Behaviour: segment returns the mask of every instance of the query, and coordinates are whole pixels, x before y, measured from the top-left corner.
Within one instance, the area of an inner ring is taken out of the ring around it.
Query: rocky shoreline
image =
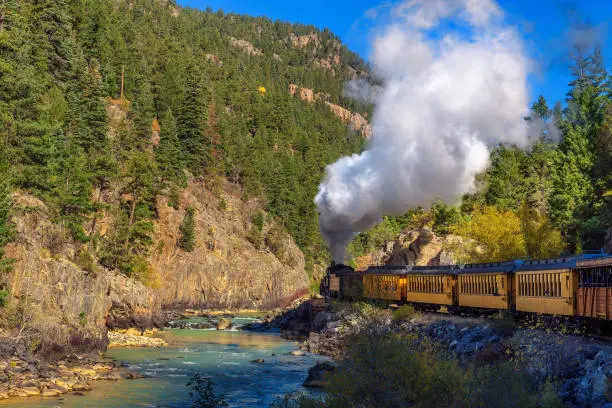
[[[0,363],[0,399],[15,397],[29,397],[33,396],[54,397],[70,392],[79,392],[91,390],[93,381],[103,380],[114,381],[124,378],[128,378],[126,374],[122,374],[114,362],[90,357],[75,356],[52,363],[46,363],[36,360],[25,360],[17,358],[12,358]]]
[[[112,331],[108,332],[109,343],[108,348],[119,347],[150,347],[154,348],[161,347],[168,345],[166,341],[157,337],[153,337],[160,331],[156,329],[141,331],[133,328],[131,329]]]
[[[94,352],[82,354],[73,353],[58,360],[50,361],[27,353],[17,347],[14,352],[4,357],[4,361],[0,361],[0,400],[11,398],[20,398],[37,396],[46,397],[56,397],[71,392],[80,394],[85,391],[91,390],[94,381],[115,381],[123,379],[135,379],[143,376],[123,369],[115,362],[105,358]],[[158,333],[158,329],[148,330],[141,330],[133,328],[108,332],[109,347],[161,347],[168,344],[162,338],[153,337]]]
[[[420,313],[412,310],[405,316],[392,308],[378,307],[362,303],[335,303],[327,306],[321,299],[314,299],[289,310],[269,321],[250,325],[246,329],[261,331],[273,329],[280,330],[282,337],[300,341],[300,347],[305,351],[328,356],[335,360],[335,364],[319,364],[311,369],[304,386],[322,387],[326,385],[325,374],[335,369],[336,365],[341,364],[351,340],[361,333],[374,336],[392,335],[409,336],[434,345],[443,352],[458,359],[464,364],[486,364],[514,360],[537,381],[543,382],[553,380],[560,385],[558,393],[565,407],[612,408],[612,343],[586,336],[562,334],[543,327],[522,327],[508,317],[503,319],[473,318],[431,313]]]

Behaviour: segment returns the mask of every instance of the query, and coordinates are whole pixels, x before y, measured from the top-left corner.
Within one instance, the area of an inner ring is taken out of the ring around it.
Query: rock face
[[[246,203],[236,195],[229,193],[219,199],[213,196],[202,184],[192,183],[181,194],[181,210],[176,210],[168,206],[165,198],[160,199],[158,206],[159,219],[155,228],[154,237],[159,249],[151,256],[151,267],[163,284],[154,290],[164,306],[234,308],[259,308],[272,307],[285,300],[291,300],[307,289],[308,279],[304,269],[304,256],[286,233],[282,237],[285,249],[283,262],[268,250],[256,248],[246,237],[251,227],[251,215],[260,210],[258,204],[252,201]],[[189,206],[195,209],[196,248],[191,252],[182,251],[176,245],[185,210]],[[219,206],[222,200],[225,206]]]
[[[306,35],[301,35],[301,36],[291,33],[289,38],[294,48],[302,48],[306,47],[311,44],[318,46],[319,44],[319,39],[317,34],[313,32]]]
[[[370,138],[372,135],[372,126],[361,114],[350,111],[336,104],[327,101],[327,95],[320,93],[314,94],[313,90],[306,88],[302,88],[295,84],[289,84],[289,91],[292,96],[298,95],[300,99],[304,100],[310,103],[314,102],[316,100],[323,100],[332,112],[343,121],[349,124],[349,125],[353,130],[360,131],[366,138]],[[329,63],[329,68],[331,68],[331,63]]]
[[[230,37],[230,44],[234,47],[243,49],[247,53],[252,56],[261,56],[263,55],[263,51],[253,46],[254,45],[250,42],[245,40],[234,38],[235,37]]]
[[[401,233],[396,241],[390,241],[385,244],[385,247],[371,254],[356,259],[358,270],[373,264],[404,265],[416,265],[420,266],[433,265],[447,265],[455,263],[449,249],[454,245],[461,242],[461,238],[457,236],[451,235],[444,237],[440,237],[428,229],[419,229]]]

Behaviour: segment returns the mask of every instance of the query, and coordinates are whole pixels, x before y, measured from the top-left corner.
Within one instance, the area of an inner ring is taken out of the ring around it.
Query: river
[[[211,329],[167,329],[159,334],[170,344],[166,347],[156,349],[144,348],[110,348],[105,356],[124,364],[126,370],[139,372],[149,377],[135,380],[105,381],[92,382],[93,391],[84,392],[82,396],[71,393],[63,395],[59,398],[44,398],[34,397],[0,402],[0,406],[36,408],[41,407],[184,407],[190,403],[186,383],[192,374],[199,372],[212,378],[216,391],[223,393],[231,407],[267,407],[276,397],[298,390],[305,390],[301,385],[307,375],[308,369],[326,358],[307,353],[303,356],[291,356],[290,352],[298,349],[298,344],[281,338],[277,333],[258,333],[238,330],[222,331]],[[233,323],[238,325],[253,319],[236,317]],[[263,363],[251,362],[258,358],[264,359]]]

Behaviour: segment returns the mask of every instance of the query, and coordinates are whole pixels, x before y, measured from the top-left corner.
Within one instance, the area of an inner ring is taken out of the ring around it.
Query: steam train
[[[533,260],[518,260],[503,262],[476,264],[432,266],[395,266],[391,265],[371,266],[361,273],[346,265],[332,263],[321,282],[321,293],[327,297],[336,297],[388,301],[396,303],[409,303],[435,310],[444,307],[459,310],[466,308],[535,313],[551,315],[576,316],[607,321],[606,326],[612,319],[612,255],[597,253],[551,259]]]

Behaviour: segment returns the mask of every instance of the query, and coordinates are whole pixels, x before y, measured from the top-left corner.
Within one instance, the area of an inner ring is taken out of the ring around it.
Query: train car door
[[[399,278],[399,282],[400,296],[401,301],[405,302],[407,299],[407,276],[403,276]]]

